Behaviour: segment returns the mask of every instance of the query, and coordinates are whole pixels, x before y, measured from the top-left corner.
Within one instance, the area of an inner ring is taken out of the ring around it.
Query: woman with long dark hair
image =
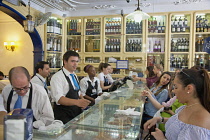
[[[157,81],[147,92],[149,92],[155,100],[156,100],[161,104],[167,100],[168,96],[168,89],[167,89],[169,84],[171,80],[171,76],[170,72],[164,72]],[[153,117],[156,112],[157,112],[159,108],[156,108],[152,101],[148,98],[147,103],[146,101],[144,111],[143,118],[143,122],[145,122]]]
[[[176,114],[169,118],[158,117],[154,117],[154,118],[145,123],[144,128],[146,130],[150,128],[158,122],[166,123],[165,127],[166,131],[165,137],[162,132],[157,128],[155,132],[152,132],[152,135],[158,140],[168,139],[169,140],[209,140],[210,138],[210,79],[207,71],[203,69],[199,70],[191,69],[184,69],[177,74],[174,80],[174,87],[173,91],[180,103],[186,103],[187,105],[182,106],[176,110]]]

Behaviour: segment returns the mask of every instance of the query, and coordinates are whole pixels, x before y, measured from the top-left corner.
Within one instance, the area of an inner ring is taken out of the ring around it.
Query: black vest
[[[112,84],[110,82],[109,84],[108,77],[107,79],[104,75],[104,86],[108,86]],[[104,90],[102,91],[104,92],[108,92],[110,90],[108,89]]]
[[[58,105],[55,103],[53,108],[55,120],[61,120],[64,124],[68,122],[81,113],[82,113],[82,109],[80,107],[73,105],[75,106],[70,106]],[[79,99],[79,95],[78,94],[79,90],[74,90],[73,86],[68,76],[66,76],[62,68],[62,71],[69,85],[69,91],[67,93],[65,97],[67,98],[74,99]],[[76,77],[75,78],[76,80]]]

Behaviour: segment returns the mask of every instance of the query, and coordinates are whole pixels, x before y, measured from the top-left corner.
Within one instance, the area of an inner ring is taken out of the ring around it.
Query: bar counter
[[[144,102],[143,98],[140,95],[143,89],[143,85],[136,85],[134,89],[130,89],[125,87],[123,87],[114,92],[110,92],[110,96],[105,98],[98,103],[86,110],[82,113],[66,124],[61,128],[53,130],[43,131],[39,131],[34,129],[33,136],[33,140],[41,140],[45,139],[54,140],[52,139],[61,140],[78,140],[82,139],[89,140],[135,140],[139,135],[142,116],[143,112]],[[135,111],[140,112],[140,115],[134,115],[116,114],[116,110],[120,110],[133,109],[133,111],[135,107]]]

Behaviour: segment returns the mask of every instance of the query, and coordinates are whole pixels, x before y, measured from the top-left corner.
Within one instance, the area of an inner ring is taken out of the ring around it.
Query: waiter
[[[36,128],[40,128],[40,124],[49,125],[54,121],[54,117],[52,108],[48,97],[46,92],[43,87],[37,84],[33,83],[30,82],[30,76],[28,70],[24,67],[19,66],[12,68],[9,72],[9,80],[11,84],[12,85],[9,85],[5,86],[2,92],[2,96],[4,100],[4,106],[8,113],[14,109],[21,108],[26,108],[31,109],[33,110],[34,120],[33,126]]]
[[[47,93],[49,94],[49,91],[47,87],[46,79],[49,75],[50,74],[50,70],[49,63],[45,61],[41,61],[37,63],[35,67],[36,74],[32,77],[31,82],[32,82],[44,87]]]
[[[50,83],[51,87],[52,100],[55,102],[54,107],[54,111],[55,119],[61,120],[64,123],[66,123],[81,113],[82,113],[82,109],[84,109],[90,104],[89,100],[84,99],[82,95],[80,97],[80,93],[79,91],[80,89],[78,80],[76,75],[74,72],[76,69],[78,65],[79,61],[79,55],[77,52],[71,51],[67,51],[63,56],[63,64],[64,64],[63,68],[52,76],[51,81]]]

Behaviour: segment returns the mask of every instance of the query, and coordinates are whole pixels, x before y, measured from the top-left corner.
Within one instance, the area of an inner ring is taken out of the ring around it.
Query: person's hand
[[[157,121],[158,123],[160,119],[160,117],[155,117],[147,121],[144,125],[144,130],[149,130],[152,126],[156,125]]]
[[[140,77],[135,76],[137,75],[132,75],[133,81],[135,82],[141,79],[140,78]]]
[[[148,96],[147,97],[151,96],[151,94],[152,94],[150,90],[143,90],[142,94],[140,95],[144,96]]]
[[[82,108],[83,109],[84,109],[92,102],[86,99],[82,98],[80,99],[78,99],[77,102],[77,106]]]
[[[98,96],[100,96],[104,93],[99,93]]]
[[[151,136],[152,134],[156,140],[164,140],[165,138],[164,134],[163,133],[160,129],[156,128],[155,127],[155,132],[151,132]]]
[[[172,115],[176,114],[171,110],[165,110],[163,111]]]

